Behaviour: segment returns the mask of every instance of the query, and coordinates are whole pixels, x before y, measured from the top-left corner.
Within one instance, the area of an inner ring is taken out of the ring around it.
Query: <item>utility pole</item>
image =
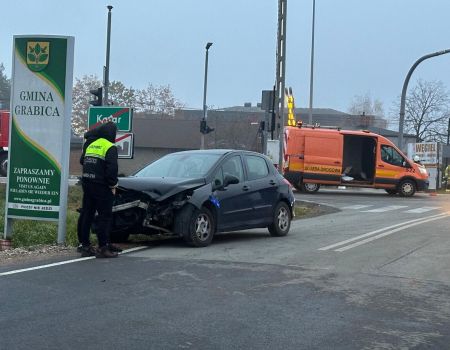
[[[287,8],[287,0],[279,0],[278,9],[278,29],[277,34],[276,75],[275,98],[274,105],[275,103],[277,130],[277,135],[279,142],[279,160],[278,169],[281,174],[282,171],[282,161],[284,157],[284,134],[285,118],[284,114],[285,80],[286,59],[285,55],[286,51],[286,30]]]
[[[106,58],[106,64],[104,70],[104,105],[108,105],[109,77],[109,73],[110,51],[110,47],[111,25],[111,11],[114,7],[110,5],[107,6],[108,12],[107,33],[107,37]]]
[[[311,126],[312,122],[312,118],[313,98],[313,74],[314,68],[313,70],[314,64],[314,46],[315,18],[315,0],[313,0],[312,24],[312,36],[311,49],[310,70],[310,88],[309,109],[309,115],[308,122]]]
[[[403,85],[401,98],[400,113],[399,125],[398,146],[399,150],[403,150],[403,131],[404,127],[405,107],[405,103],[407,87],[412,74],[418,65],[423,61],[430,58],[441,55],[445,54],[450,53],[450,49],[445,50],[425,55],[418,59],[412,66],[408,72]]]

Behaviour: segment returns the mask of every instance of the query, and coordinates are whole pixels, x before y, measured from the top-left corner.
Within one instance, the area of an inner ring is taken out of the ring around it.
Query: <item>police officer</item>
[[[115,124],[111,122],[107,122],[85,134],[85,142],[80,162],[83,168],[82,178],[83,198],[81,211],[78,224],[78,235],[81,245],[81,257],[94,256],[98,258],[113,258],[118,256],[115,248],[109,244],[109,237],[112,219],[112,207],[116,188],[118,181],[117,177],[118,173],[118,154],[115,142],[117,129]],[[96,250],[91,246],[90,239],[90,230],[95,218],[96,220],[96,232],[98,240],[98,249]],[[97,211],[97,217],[94,217]]]

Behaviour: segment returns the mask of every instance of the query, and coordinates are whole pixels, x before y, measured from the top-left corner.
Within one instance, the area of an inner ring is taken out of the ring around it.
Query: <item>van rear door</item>
[[[341,183],[342,166],[343,138],[341,134],[337,133],[322,133],[313,136],[305,135],[304,169],[304,182],[308,183],[335,184]]]

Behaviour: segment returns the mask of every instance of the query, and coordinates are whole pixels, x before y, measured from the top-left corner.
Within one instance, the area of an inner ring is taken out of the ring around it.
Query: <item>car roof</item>
[[[256,152],[244,150],[224,149],[207,149],[205,150],[195,150],[183,151],[171,153],[172,154],[212,154],[223,155],[231,153],[246,153],[250,154],[261,155],[261,154]]]

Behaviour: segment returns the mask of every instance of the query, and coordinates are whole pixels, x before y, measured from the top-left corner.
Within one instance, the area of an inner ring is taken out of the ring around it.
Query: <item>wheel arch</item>
[[[295,207],[295,203],[291,208],[291,204],[287,197],[281,197],[274,205],[273,210],[275,210],[275,207],[279,204],[277,203],[284,202],[286,205],[287,203],[288,208],[290,208],[291,219],[292,218],[295,216],[294,213]]]
[[[414,186],[415,184],[417,190],[418,185],[417,181],[414,177],[410,176],[404,176],[402,177],[398,180],[396,188],[398,189],[401,183],[406,180],[410,180],[414,182]]]
[[[216,205],[214,205],[211,201],[207,200],[208,201],[204,201],[201,207],[205,207],[206,208],[210,211],[213,216],[214,224],[214,231],[217,232],[217,221],[218,213]]]

